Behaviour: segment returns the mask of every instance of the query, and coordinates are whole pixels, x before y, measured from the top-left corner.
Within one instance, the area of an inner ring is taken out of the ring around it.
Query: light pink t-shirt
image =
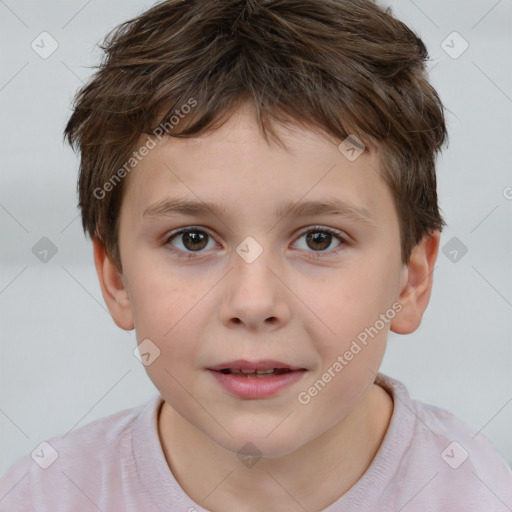
[[[191,500],[177,482],[167,464],[159,439],[157,427],[158,412],[163,402],[161,396],[156,396],[147,405],[127,410],[93,422],[70,433],[65,438],[53,437],[33,458],[26,456],[13,465],[0,482],[0,512],[30,511],[136,512],[204,512],[208,510],[207,500],[201,505]],[[380,373],[377,382],[393,396],[394,412],[383,443],[367,471],[346,494],[322,512],[455,512],[512,512],[512,472],[483,434],[478,434],[445,410],[411,400],[403,384]],[[54,449],[59,455],[45,470],[39,466],[48,464],[55,455]]]

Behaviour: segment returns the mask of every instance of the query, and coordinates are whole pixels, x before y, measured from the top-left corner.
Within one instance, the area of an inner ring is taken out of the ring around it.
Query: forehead
[[[365,152],[353,161],[333,141],[307,128],[295,125],[277,126],[276,130],[285,147],[265,141],[254,113],[248,108],[238,110],[223,126],[212,132],[195,138],[165,138],[142,159],[128,177],[122,211],[126,210],[133,219],[141,219],[148,211],[169,199],[187,199],[196,203],[215,203],[223,212],[232,216],[251,215],[266,213],[270,216],[279,216],[297,201],[310,201],[310,211],[314,210],[313,202],[332,202],[338,200],[360,212],[378,216],[385,209],[393,208],[391,195],[379,172],[379,162],[375,151]]]

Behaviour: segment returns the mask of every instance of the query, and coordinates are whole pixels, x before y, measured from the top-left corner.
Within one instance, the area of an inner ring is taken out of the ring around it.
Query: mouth
[[[297,384],[307,372],[307,368],[291,365],[273,360],[263,360],[257,361],[237,360],[224,363],[207,368],[213,377],[215,382],[225,391],[239,399],[255,400],[272,398],[282,393],[287,389]]]
[[[257,361],[241,360],[237,360],[223,363],[207,368],[210,370],[227,375],[233,375],[241,377],[254,378],[266,378],[293,372],[302,371],[306,371],[306,368],[299,366],[289,364],[274,360],[263,360]]]
[[[216,370],[224,374],[235,375],[240,377],[253,378],[266,378],[287,373],[290,373],[294,371],[301,371],[299,370],[291,370],[287,368],[279,368],[257,369],[259,370],[251,369],[240,369],[227,368],[220,370]]]

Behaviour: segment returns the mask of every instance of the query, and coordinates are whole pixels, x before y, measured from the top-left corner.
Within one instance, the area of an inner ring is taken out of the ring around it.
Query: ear
[[[402,309],[390,324],[390,329],[394,332],[400,334],[408,334],[414,332],[419,326],[430,298],[433,282],[433,272],[438,253],[440,237],[440,232],[436,231],[430,235],[426,235],[413,249],[409,263],[403,267],[400,286],[400,294],[397,301],[402,305]]]
[[[102,294],[112,317],[117,326],[125,330],[132,330],[134,327],[133,317],[128,294],[123,283],[122,274],[111,261],[106,253],[103,243],[97,239],[93,239],[94,259],[96,269],[98,276]]]

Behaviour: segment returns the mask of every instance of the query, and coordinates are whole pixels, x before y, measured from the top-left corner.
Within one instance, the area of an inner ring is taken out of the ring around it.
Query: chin
[[[305,444],[305,440],[295,432],[291,432],[284,429],[278,433],[279,428],[273,432],[272,429],[260,428],[253,424],[250,430],[248,429],[235,431],[228,429],[233,436],[232,438],[214,439],[213,440],[227,450],[241,458],[248,456],[271,458],[278,458],[286,456],[300,448]],[[268,436],[267,432],[272,432]],[[264,436],[261,432],[265,432]]]

